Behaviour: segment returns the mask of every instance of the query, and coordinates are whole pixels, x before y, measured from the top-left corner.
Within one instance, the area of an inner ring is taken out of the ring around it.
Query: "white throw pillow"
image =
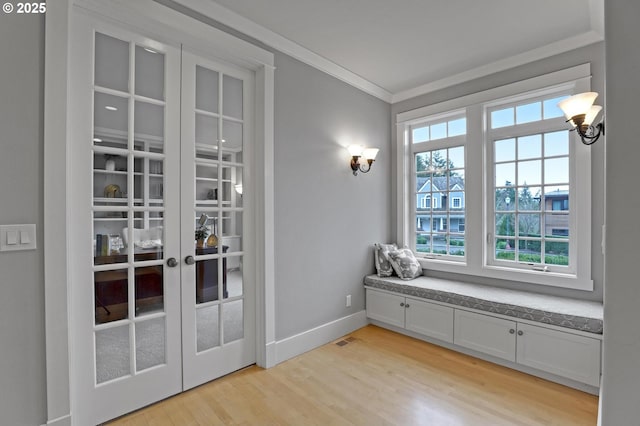
[[[398,248],[396,244],[383,244],[376,243],[374,246],[375,264],[378,277],[388,277],[393,275],[394,270],[389,260],[388,253],[397,249]]]
[[[397,275],[404,280],[410,280],[422,275],[422,269],[419,263],[410,249],[405,248],[388,252],[389,260]]]

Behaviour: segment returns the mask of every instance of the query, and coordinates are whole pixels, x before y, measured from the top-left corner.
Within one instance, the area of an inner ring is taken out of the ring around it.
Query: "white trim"
[[[70,425],[71,402],[70,397],[70,377],[68,301],[68,278],[67,229],[70,229],[67,213],[68,197],[66,184],[68,180],[67,153],[67,92],[68,56],[69,0],[47,1],[46,25],[44,97],[44,210],[48,213],[44,215],[44,275],[45,309],[47,416],[48,424]]]
[[[493,88],[461,97],[418,108],[397,114],[396,119],[396,124],[413,124],[412,121],[424,121],[426,117],[443,113],[450,110],[465,108],[471,105],[504,98],[546,87],[552,86],[572,81],[591,76],[591,63],[586,63],[573,67],[564,69],[528,79]],[[466,133],[469,134],[468,128]]]
[[[177,3],[194,11],[243,33],[267,45],[330,75],[388,103],[392,102],[392,94],[388,91],[367,80],[339,65],[274,32],[210,0],[173,0]]]
[[[488,64],[454,75],[419,86],[415,88],[393,94],[391,103],[396,103],[422,95],[466,82],[529,63],[596,43],[604,40],[604,35],[596,31],[590,31],[580,35],[572,37],[540,47]]]
[[[365,309],[353,314],[330,322],[298,334],[276,342],[276,359],[277,363],[283,362],[294,357],[328,343],[367,325],[368,321]]]

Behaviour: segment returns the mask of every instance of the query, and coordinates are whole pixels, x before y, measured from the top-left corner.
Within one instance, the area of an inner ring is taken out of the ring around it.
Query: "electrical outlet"
[[[351,307],[351,295],[347,295],[346,298],[346,307]]]

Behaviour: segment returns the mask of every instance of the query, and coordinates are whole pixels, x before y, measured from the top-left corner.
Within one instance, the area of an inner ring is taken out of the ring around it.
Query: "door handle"
[[[177,266],[178,265],[178,261],[174,258],[172,257],[167,260],[167,266],[171,267],[172,268]]]
[[[190,255],[185,258],[185,262],[187,265],[191,265],[195,264],[195,260],[193,256]]]

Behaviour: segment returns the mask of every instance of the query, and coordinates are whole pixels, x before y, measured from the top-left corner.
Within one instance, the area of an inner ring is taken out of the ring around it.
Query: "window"
[[[434,270],[585,290],[594,289],[590,274],[591,252],[591,199],[590,150],[576,141],[556,103],[566,97],[589,90],[589,65],[574,68],[398,114],[398,156],[404,159],[399,168],[398,192],[404,196],[398,206],[399,242],[413,249],[423,267]],[[575,80],[567,82],[567,75],[575,75]]]
[[[413,181],[417,209],[413,213],[423,223],[428,222],[432,224],[430,228],[421,227],[414,230],[413,244],[416,252],[425,256],[434,257],[436,256],[458,261],[464,258],[464,248],[465,244],[464,225],[461,231],[458,224],[461,219],[464,224],[465,212],[462,208],[462,199],[465,189],[465,148],[463,144],[466,132],[466,117],[455,116],[442,120],[435,120],[430,123],[420,123],[413,127],[412,134],[416,139],[412,140],[413,152],[413,161],[415,173]]]
[[[567,96],[554,94],[540,100],[520,104],[508,104],[489,109],[487,142],[493,155],[493,183],[488,193],[493,194],[492,213],[488,227],[493,233],[491,252],[487,263],[497,265],[528,269],[532,266],[552,267],[559,272],[568,268],[570,245],[568,200],[571,192],[569,146],[569,129],[555,118],[562,117],[562,112],[555,105]],[[552,229],[560,225],[564,225],[567,231],[566,235],[553,234]]]

